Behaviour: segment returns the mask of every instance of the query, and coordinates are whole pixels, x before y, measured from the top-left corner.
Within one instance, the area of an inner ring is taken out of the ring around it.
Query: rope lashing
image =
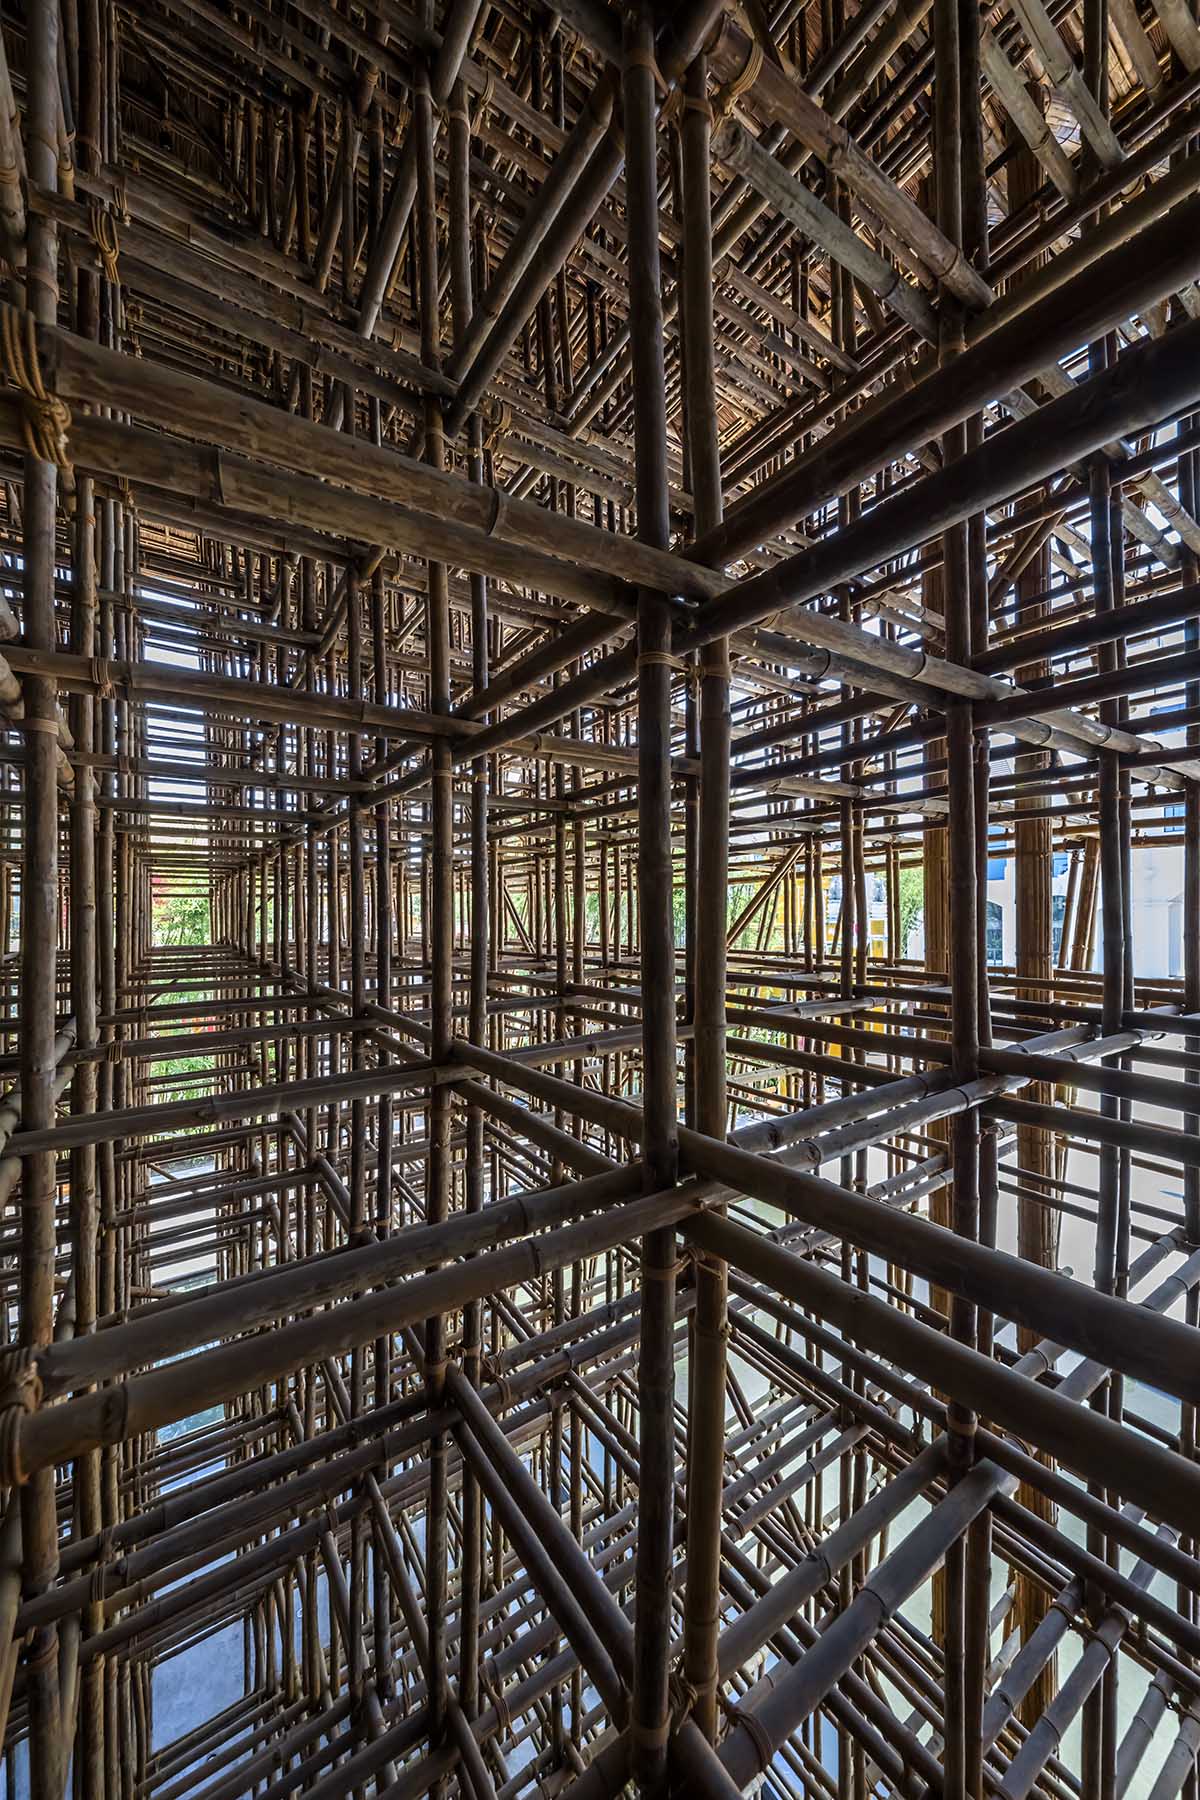
[[[667,95],[660,109],[659,122],[661,127],[665,128],[675,122],[683,106],[685,98],[684,88],[680,85],[676,85]]]
[[[36,337],[36,322],[32,313],[5,305],[0,308],[0,353],[4,373],[22,394],[22,432],[26,450],[35,458],[55,464],[68,476],[73,472],[68,443],[71,415],[65,402],[47,392],[41,372]]]
[[[503,437],[507,432],[511,423],[511,410],[507,403],[501,402],[492,409],[482,445],[483,452],[495,453]]]
[[[471,132],[477,133],[486,120],[489,109],[493,103],[495,88],[495,71],[489,66],[484,86],[478,97],[473,116],[470,121]]]
[[[714,120],[722,120],[731,113],[739,99],[755,85],[761,72],[764,59],[761,43],[755,40],[751,43],[743,69],[726,84],[717,90],[713,110]]]
[[[485,1356],[481,1361],[481,1369],[488,1384],[495,1387],[497,1391],[497,1411],[504,1412],[511,1410],[515,1403],[514,1394],[510,1378],[501,1370],[490,1356]]]
[[[511,1727],[512,1715],[503,1691],[502,1678],[493,1658],[489,1655],[482,1663],[480,1673],[480,1684],[485,1694],[489,1697],[496,1714],[498,1734],[502,1736],[507,1735]]]
[[[672,1721],[670,1715],[657,1722],[649,1723],[635,1719],[631,1721],[629,1729],[631,1738],[635,1747],[652,1752],[659,1752],[668,1744],[672,1733]]]
[[[125,1567],[124,1558],[114,1558],[115,1526],[107,1525],[99,1532],[95,1566],[92,1573],[89,1599],[93,1605],[101,1605],[107,1597],[110,1578],[119,1583]]]
[[[744,1729],[751,1741],[759,1767],[758,1773],[765,1773],[770,1767],[774,1757],[775,1747],[765,1727],[754,1712],[743,1706],[735,1706],[727,1709],[727,1714],[733,1726]]]
[[[657,88],[664,96],[668,91],[668,84],[653,53],[635,49],[626,52],[624,63],[626,68],[643,68],[649,70],[653,77]]]
[[[29,1346],[15,1345],[0,1351],[0,1484],[11,1486],[20,1484],[24,1478],[20,1461],[20,1431],[22,1418],[38,1409],[43,1394],[36,1355]]]
[[[676,1732],[692,1712],[700,1695],[700,1690],[678,1669],[671,1673],[669,1684],[669,1696],[671,1708],[670,1719],[670,1728],[672,1733]]]
[[[687,674],[691,666],[686,659],[672,653],[660,651],[644,651],[637,655],[637,665],[639,669],[643,667],[664,666],[673,672]]]
[[[114,286],[119,284],[119,239],[113,214],[99,203],[93,202],[88,210],[92,233],[106,278]]]
[[[688,94],[682,89],[676,89],[677,93],[682,95],[682,110],[686,112],[694,112],[706,117],[711,126],[713,120],[713,109],[707,98],[695,96]]]
[[[75,199],[75,133],[71,131],[57,147],[57,173],[59,189],[69,201]]]

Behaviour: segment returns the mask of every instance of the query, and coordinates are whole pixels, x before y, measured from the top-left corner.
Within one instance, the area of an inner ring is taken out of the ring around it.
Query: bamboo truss
[[[1200,1729],[1200,28],[1186,0],[743,0],[741,5],[471,0],[25,0],[0,18],[0,1297],[0,1720],[7,1792],[36,1800],[763,1795],[769,1800],[1198,1800]],[[1015,936],[995,930],[996,870],[1015,872]],[[1158,869],[1172,902],[1146,927],[1145,872]]]

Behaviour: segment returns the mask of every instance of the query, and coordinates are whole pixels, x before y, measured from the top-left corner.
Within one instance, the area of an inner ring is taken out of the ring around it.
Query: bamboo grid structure
[[[29,0],[0,17],[0,1063],[0,1699],[7,1792],[47,1800],[674,1795],[1197,1800],[1200,1712],[1200,31],[1189,0],[631,0],[443,0]],[[1142,857],[1180,858],[1183,960],[1169,978],[1138,969],[1133,896]],[[986,940],[988,863],[1014,861],[1018,928],[1009,961]],[[161,929],[182,908],[206,924],[181,943]]]

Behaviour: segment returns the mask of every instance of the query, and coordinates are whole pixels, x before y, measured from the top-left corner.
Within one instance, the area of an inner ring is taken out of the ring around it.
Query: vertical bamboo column
[[[974,778],[975,765],[971,703],[953,700],[946,706],[951,1034],[955,1079],[976,1080],[979,1067],[979,993]],[[962,21],[957,0],[935,0],[934,165],[938,224],[952,243],[962,244],[963,206],[961,150],[965,104],[962,79]],[[944,1577],[945,1726],[943,1760],[945,1800],[961,1800],[967,1791],[965,1539],[959,1538],[946,1554]],[[943,533],[945,648],[949,661],[966,665],[971,655],[970,580],[966,523]],[[954,1116],[951,1132],[954,1230],[965,1237],[978,1236],[978,1116],[972,1107]],[[962,1473],[972,1461],[975,1416],[968,1408],[951,1401],[947,1416],[954,1468]],[[961,312],[947,303],[942,310],[939,354],[943,363],[961,352],[964,343]],[[958,1341],[974,1344],[975,1308],[954,1294],[950,1308],[951,1333]],[[943,435],[943,461],[948,464],[965,453],[965,426],[957,426]]]
[[[113,807],[102,809],[97,842],[97,927],[101,1013],[110,1017],[116,1010],[117,984],[114,905],[116,856]],[[101,1315],[115,1311],[118,1286],[118,1238],[115,1221],[120,1203],[115,1143],[101,1145],[98,1169],[101,1235],[98,1300]],[[101,591],[98,646],[103,657],[113,654],[115,627],[113,596],[117,563],[118,511],[113,501],[105,499],[97,513]],[[102,1659],[101,1673],[104,1713],[104,1791],[110,1795],[118,1792],[120,1765],[117,1658]],[[121,1448],[108,1446],[101,1453],[101,1493],[104,1527],[116,1526],[121,1516],[119,1483]],[[117,739],[117,702],[102,698],[96,702],[97,746],[107,757],[115,751]],[[106,1054],[99,1066],[97,1105],[102,1112],[114,1105],[119,1065]],[[104,772],[101,792],[110,800],[116,797],[120,777],[113,771]],[[105,1045],[115,1043],[121,1027],[110,1025],[103,1030]]]
[[[351,1009],[355,1019],[363,1017],[366,1005],[366,940],[363,815],[358,792],[350,793],[346,831],[347,851]],[[357,162],[361,133],[350,96],[342,97],[342,150],[340,164],[341,279],[344,301],[351,299],[357,239]],[[364,1515],[360,1510],[352,1521],[350,1543],[348,1670],[350,1689],[357,1706],[365,1706],[367,1673],[362,1624],[365,1605],[367,1547]],[[350,1106],[349,1238],[359,1242],[366,1228],[366,1101],[355,1097]],[[360,701],[363,697],[362,598],[359,569],[348,563],[346,571],[346,687],[349,698]],[[364,1348],[356,1346],[350,1357],[349,1408],[351,1416],[360,1416],[366,1409]],[[360,781],[362,773],[362,738],[357,730],[349,731],[346,742],[346,769],[352,785]],[[356,432],[355,392],[351,383],[343,383],[342,430],[350,441]],[[276,860],[277,878],[276,926],[282,930],[286,917],[285,858]],[[354,1032],[349,1043],[350,1068],[362,1067],[364,1043],[361,1032]],[[287,953],[285,930],[279,960]]]
[[[924,963],[926,972],[944,984],[950,979],[948,843],[947,830],[940,823],[924,832],[922,844],[922,902]],[[921,600],[923,609],[937,617],[944,616],[946,584],[941,563],[931,566],[922,577]],[[949,1183],[930,1194],[929,1215],[935,1222],[948,1227],[952,1220],[953,1188]],[[949,1147],[951,1132],[949,1119],[932,1121],[927,1129],[931,1142]],[[943,1288],[931,1288],[930,1303],[940,1312],[949,1313],[949,1296]],[[929,741],[928,756],[931,763],[945,759],[945,740],[940,738]],[[935,1578],[935,1637],[941,1637],[939,1616],[942,1577]],[[820,856],[819,839],[815,851]]]
[[[96,823],[95,784],[92,769],[81,762],[76,768],[71,802],[69,899],[72,1009],[78,1043],[91,1047],[98,1041],[96,900]],[[85,1336],[95,1330],[99,1263],[97,1160],[95,1145],[77,1147],[71,1154],[70,1191],[76,1334]],[[72,649],[90,659],[96,650],[96,527],[94,489],[90,479],[77,480],[72,589]],[[82,1672],[80,1762],[85,1796],[99,1793],[103,1764],[102,1658],[89,1658]],[[76,1462],[73,1474],[76,1529],[81,1537],[91,1538],[102,1530],[99,1452],[91,1452]],[[89,1114],[96,1110],[97,1064],[90,1054],[77,1063],[71,1093],[72,1113]],[[71,709],[71,731],[77,749],[87,755],[93,748],[95,703],[91,694],[75,696]],[[95,334],[95,282],[80,272],[80,326],[87,335]],[[84,1626],[89,1633],[101,1629],[102,1610],[88,1607]]]
[[[56,693],[52,680],[36,677],[24,682],[24,854],[21,878],[20,1048],[23,1121],[28,1128],[45,1130],[54,1124],[58,862]],[[53,1339],[56,1238],[56,1158],[51,1151],[24,1159],[21,1177],[21,1338],[33,1356]],[[55,649],[55,542],[58,475],[54,464],[27,453],[24,465],[24,640],[38,651]],[[28,14],[27,53],[26,162],[31,185],[54,194],[58,179],[57,148],[59,19],[58,0],[33,0]],[[61,1800],[65,1771],[60,1710],[57,1627],[52,1623],[33,1632],[26,1650],[30,1736],[30,1792],[33,1800]],[[54,1468],[39,1471],[22,1490],[22,1546],[26,1595],[35,1595],[54,1583],[58,1560]],[[40,322],[55,323],[58,297],[56,230],[44,215],[29,216],[26,279],[29,309]]]
[[[1125,871],[1122,841],[1121,770],[1116,754],[1099,751],[1098,818],[1102,963],[1102,1030],[1106,1035],[1119,1030],[1125,1003]],[[1090,534],[1094,610],[1107,613],[1116,606],[1122,545],[1119,508],[1114,510],[1112,465],[1102,450],[1089,463]],[[1083,1791],[1109,1798],[1113,1791],[1116,1738],[1116,1667],[1111,1659],[1102,1679],[1089,1695],[1083,1709]],[[1121,1227],[1121,1153],[1114,1145],[1098,1145],[1099,1177],[1094,1272],[1095,1287],[1108,1294],[1117,1292]],[[1108,109],[1108,12],[1106,0],[1087,0],[1084,9],[1084,76],[1104,117]],[[1097,374],[1113,364],[1117,349],[1115,335],[1089,345],[1089,373]],[[1091,1403],[1102,1410],[1120,1410],[1119,1387],[1112,1377]],[[1117,667],[1118,645],[1108,642],[1098,647],[1097,668],[1104,673]],[[1105,1600],[1099,1588],[1089,1587],[1086,1612],[1093,1621],[1102,1616]],[[1097,1555],[1113,1554],[1115,1547],[1094,1529],[1089,1529],[1088,1546]],[[1106,700],[1099,708],[1103,723],[1117,724],[1120,703]],[[1111,1095],[1100,1096],[1101,1116],[1116,1120],[1120,1105]]]
[[[647,1192],[674,1184],[677,1173],[675,958],[670,830],[670,618],[664,597],[642,590],[638,604],[638,860],[643,1044],[644,1163]],[[648,1234],[642,1244],[642,1330],[638,1373],[640,1489],[632,1721],[634,1775],[646,1792],[658,1786],[665,1773],[669,1724],[669,1670],[674,1472],[674,1232],[668,1229]],[[654,41],[651,12],[644,4],[626,19],[622,49],[628,222],[629,316],[632,338],[637,529],[640,541],[666,549],[669,535],[663,324],[660,282]]]
[[[363,815],[358,792],[350,795],[347,826],[351,973],[351,1010],[356,1019],[363,1017],[367,1001]],[[366,1555],[365,1520],[359,1512],[352,1523],[350,1597],[352,1627],[350,1643],[352,1690],[361,1702],[366,1675],[362,1627],[365,1593]],[[360,1242],[366,1229],[366,1155],[367,1103],[362,1097],[351,1101],[350,1188],[349,1237]],[[357,573],[348,569],[346,588],[347,610],[347,689],[351,698],[361,700],[363,689],[362,642],[362,595]],[[349,1398],[352,1417],[366,1411],[365,1351],[360,1345],[351,1353]],[[352,784],[361,780],[362,764],[361,737],[355,729],[347,737],[347,769]],[[363,1034],[355,1031],[350,1044],[351,1068],[363,1066]],[[347,389],[344,429],[352,433],[354,418],[354,395]],[[353,229],[353,193],[348,191],[342,214],[348,230]],[[280,857],[277,867],[282,875],[285,861]]]
[[[1015,827],[1016,942],[1017,998],[1043,999],[1053,972],[1052,917],[1052,829],[1049,816],[1019,819]],[[1030,1196],[1017,1198],[1017,1239],[1019,1256],[1045,1268],[1057,1267],[1059,1215],[1048,1203],[1052,1191],[1042,1184],[1054,1175],[1053,1136],[1045,1127],[1022,1124],[1016,1129],[1017,1161]],[[1010,156],[1007,171],[1008,210],[1015,212],[1030,201],[1043,181],[1039,163],[1014,130],[1009,130]],[[1018,623],[1043,617],[1045,608],[1035,602],[1049,585],[1050,561],[1048,545],[1041,546],[1017,580]],[[1049,1604],[1043,1585],[1021,1571],[1016,1572],[1016,1616],[1023,1643],[1035,1631]],[[1057,1657],[1050,1655],[1021,1703],[1020,1718],[1031,1727],[1044,1711],[1056,1687]],[[1019,1491],[1019,1502],[1043,1517],[1053,1517],[1054,1507],[1037,1488],[1025,1483]],[[1048,662],[1019,667],[1015,677],[1022,685],[1036,685],[1051,673]],[[1050,759],[1045,751],[1014,757],[1015,773],[1049,768]],[[1028,1090],[1030,1100],[1051,1104],[1054,1090],[1037,1083]],[[1021,800],[1021,811],[1037,813],[1050,804],[1033,793]],[[1018,1328],[1018,1348],[1023,1352],[1033,1347],[1039,1334]],[[1045,491],[1041,489],[1028,503],[1035,510]],[[1040,89],[1031,89],[1031,98],[1040,106]],[[1021,987],[1022,975],[1034,985]]]
[[[1183,1011],[1200,1013],[1200,784],[1189,781],[1185,795],[1183,897]],[[1200,1243],[1200,1169],[1189,1167],[1184,1170],[1185,1231],[1189,1245]],[[1194,515],[1200,488],[1196,453],[1190,450],[1180,457],[1178,471],[1180,501]],[[1184,1407],[1181,1419],[1181,1451],[1195,1460],[1198,1438],[1196,1408]],[[1185,640],[1200,671],[1200,620],[1193,616],[1185,624]],[[1198,1608],[1197,1597],[1182,1584],[1176,1589],[1176,1605],[1184,1615],[1195,1620]],[[1200,1296],[1190,1287],[1185,1304],[1185,1319],[1193,1327],[1200,1323]],[[1183,581],[1194,583],[1200,573],[1200,559],[1185,550],[1182,569]],[[1200,681],[1193,681],[1186,688],[1186,703],[1194,718],[1200,715]],[[1183,1787],[1184,1800],[1197,1800],[1197,1770],[1193,1766]],[[1200,1110],[1182,1115],[1182,1130],[1200,1133]],[[1193,1068],[1183,1075],[1200,1102],[1200,1071]],[[1186,733],[1190,744],[1200,743],[1200,728],[1193,724]],[[1179,422],[1181,436],[1197,423],[1194,416]],[[1196,1534],[1182,1546],[1195,1556]]]
[[[373,894],[376,1002],[386,1009],[392,1004],[392,898],[389,803],[376,806],[374,820],[375,862]],[[375,1230],[380,1237],[390,1234],[392,1217],[394,1111],[390,1095],[381,1095],[377,1101],[376,1124],[377,1163],[375,1189]],[[374,698],[378,704],[386,704],[389,696],[388,645],[388,602],[382,567],[373,571],[371,586]],[[373,1602],[377,1676],[390,1666],[390,1637],[393,1607],[381,1553],[372,1557],[375,1581]],[[391,1392],[391,1337],[385,1333],[376,1340],[374,1355],[374,1400],[377,1408],[386,1404]],[[382,435],[381,406],[372,400],[372,435],[377,441]],[[387,739],[381,735],[375,739],[375,760],[382,763],[387,751]],[[379,1053],[381,1061],[388,1060],[382,1048]]]
[[[972,1521],[966,1537],[964,1583],[964,1785],[973,1800],[984,1800],[984,1712],[989,1690],[992,1595],[993,1533],[990,1511],[986,1509]],[[960,3],[959,62],[963,107],[962,245],[979,272],[987,273],[990,258],[987,160],[982,103],[982,30],[979,9]],[[972,746],[975,883],[975,957],[978,1048],[990,1047],[992,1040],[986,928],[987,862],[990,785],[989,733],[986,729],[974,731]],[[989,635],[989,600],[986,513],[980,512],[967,521],[968,618],[966,636],[971,657],[985,650]],[[996,1242],[998,1203],[998,1133],[994,1121],[975,1132],[976,1195],[974,1234],[989,1245]],[[992,1353],[994,1322],[989,1309],[976,1309],[970,1341],[984,1356]],[[983,442],[984,418],[979,412],[966,421],[965,448],[974,452]]]
[[[725,1441],[727,1305],[727,1270],[723,1262],[705,1257],[696,1262],[696,1300],[691,1333],[691,1385],[687,1481],[688,1514],[687,1577],[684,1605],[684,1674],[698,1726],[715,1743],[718,1719],[717,1647],[720,1619],[720,1544]],[[695,1012],[695,1098],[697,1130],[723,1140],[726,1126],[726,935],[730,777],[729,640],[716,639],[702,653],[700,712],[700,778],[697,865]],[[683,312],[688,440],[697,538],[715,528],[722,518],[722,490],[715,396],[710,165],[711,113],[707,97],[707,63],[701,56],[687,72],[682,127],[683,223]]]
[[[70,887],[71,986],[77,1043],[91,1046],[98,1041],[97,840],[96,778],[89,767],[77,765],[71,804]],[[96,1147],[83,1145],[72,1153],[70,1184],[77,1335],[94,1332],[98,1308],[100,1265]],[[93,482],[82,475],[77,482],[72,591],[72,650],[90,659],[97,650],[97,523]],[[79,15],[80,163],[91,173],[100,168],[103,97],[99,0],[83,0]],[[78,1762],[84,1800],[94,1800],[104,1791],[104,1659],[88,1658],[80,1675]],[[104,1528],[100,1453],[94,1452],[76,1462],[73,1472],[76,1530],[81,1537],[92,1538]],[[100,332],[100,277],[80,269],[77,294],[77,329],[84,338],[98,339]],[[73,700],[70,723],[75,745],[85,756],[97,748],[98,699],[82,694]],[[96,1110],[98,1086],[97,1063],[90,1057],[78,1063],[72,1087],[72,1112],[86,1114]],[[102,1608],[94,1603],[83,1612],[82,1633],[88,1635],[102,1628]]]
[[[470,1036],[475,1043],[487,1042],[487,983],[489,958],[488,819],[488,758],[479,756],[471,764],[470,867]],[[473,308],[469,164],[470,126],[465,83],[457,82],[452,92],[449,136],[451,297],[455,337],[459,340],[468,328]],[[479,1609],[483,1540],[482,1498],[478,1482],[464,1462],[462,1473],[462,1559],[458,1698],[469,1721],[479,1708]],[[473,691],[478,694],[488,682],[487,580],[474,571],[470,576]],[[485,1173],[484,1116],[480,1106],[472,1103],[467,1110],[466,1210],[479,1211],[483,1206]],[[478,1386],[481,1356],[482,1303],[473,1300],[464,1308],[462,1361],[466,1378]],[[483,481],[482,424],[477,411],[468,422],[468,471],[473,481]]]
[[[1114,753],[1099,752],[1099,840],[1102,955],[1102,1029],[1107,1036],[1120,1028],[1124,988],[1123,862],[1119,833],[1120,770]],[[1108,458],[1102,451],[1090,460],[1090,484],[1093,603],[1097,613],[1111,612],[1115,604],[1114,557],[1120,554],[1120,541],[1112,541],[1112,469]],[[1100,1182],[1095,1282],[1102,1292],[1114,1291],[1116,1264],[1119,1153],[1114,1146],[1102,1145],[1099,1150]],[[1107,13],[1102,0],[1091,0],[1088,24],[1093,78],[1102,98],[1106,89],[1102,53]],[[1105,338],[1089,347],[1090,372],[1099,373],[1109,366],[1116,342]],[[1098,647],[1097,662],[1101,673],[1116,669],[1116,644],[1106,643]],[[1105,701],[1099,710],[1104,723],[1117,723],[1117,702]],[[1116,1102],[1109,1096],[1101,1096],[1101,1111],[1115,1118]]]
[[[940,824],[924,832],[922,858],[922,886],[924,961],[926,972],[944,986],[951,980],[948,831]],[[947,586],[943,566],[937,562],[922,576],[921,595],[923,610],[944,618]],[[934,1573],[932,1603],[933,1637],[940,1647],[945,1643],[946,1575],[944,1566]],[[929,1217],[948,1229],[953,1221],[953,1183],[948,1182],[934,1190],[929,1198]],[[927,1129],[932,1144],[944,1145],[947,1158],[950,1153],[952,1120],[933,1120]],[[940,1314],[949,1315],[950,1297],[946,1289],[931,1284],[930,1303]],[[927,752],[930,762],[945,761],[946,739],[931,739]],[[821,846],[818,839],[815,849],[819,860]]]
[[[449,739],[439,735],[430,751],[432,780],[429,910],[432,1058],[444,1062],[452,1039],[453,867],[452,766]],[[417,162],[417,241],[418,302],[422,360],[430,369],[439,368],[439,294],[433,117],[428,72],[422,65],[413,93],[413,121]],[[426,1540],[426,1600],[430,1625],[427,1675],[431,1712],[431,1738],[436,1744],[444,1728],[447,1684],[446,1627],[448,1536],[447,1519],[447,1440],[439,1433],[431,1440],[431,1467]],[[429,705],[433,712],[450,712],[448,578],[444,564],[428,564],[427,635],[429,654]],[[448,1089],[439,1083],[430,1090],[426,1212],[428,1223],[440,1223],[449,1213],[451,1192],[450,1102]],[[445,1321],[439,1317],[427,1321],[425,1338],[426,1380],[430,1408],[440,1405],[445,1371]],[[440,410],[432,398],[426,402],[425,457],[437,469],[444,465],[444,441]]]

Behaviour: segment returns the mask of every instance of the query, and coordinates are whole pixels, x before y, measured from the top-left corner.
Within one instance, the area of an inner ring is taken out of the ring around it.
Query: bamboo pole
[[[639,596],[637,629],[639,822],[638,865],[640,951],[645,993],[643,1054],[646,1133],[643,1151],[646,1189],[649,1193],[674,1183],[677,1168],[675,955],[670,806],[670,621],[662,599],[645,591]],[[675,1284],[675,1236],[666,1228],[650,1235],[642,1243],[643,1324],[639,1376],[639,1459],[642,1472],[631,1721],[634,1774],[644,1792],[656,1790],[665,1775],[669,1732],[670,1571],[672,1542],[672,1447],[670,1421],[674,1398],[674,1355],[671,1340]],[[665,549],[669,533],[666,470],[666,429],[658,239],[657,152],[652,25],[645,8],[629,19],[624,33],[622,77],[629,211],[630,305],[633,325],[635,438],[638,536],[643,541]]]
[[[691,1341],[691,1431],[688,1448],[688,1572],[684,1608],[684,1677],[695,1696],[692,1715],[710,1743],[717,1737],[720,1534],[726,1410],[726,1284],[724,1267],[717,1261],[696,1263],[697,1302]],[[725,1016],[730,737],[728,645],[719,639],[702,653],[700,681],[701,774],[698,829],[695,1016],[696,1036],[696,1127],[707,1135],[722,1136],[727,1122]],[[682,135],[685,254],[684,264],[688,443],[698,536],[720,521],[721,473],[713,389],[713,330],[708,298],[712,283],[712,232],[709,185],[709,114],[707,64],[701,57],[692,66],[685,81]]]
[[[58,919],[57,720],[53,684],[36,678],[24,684],[25,779],[21,924],[21,1086],[23,1115],[31,1128],[51,1130],[54,1123],[54,1029]],[[22,1168],[21,1336],[31,1355],[31,1364],[13,1369],[21,1404],[36,1378],[36,1353],[53,1339],[57,1188],[54,1151],[49,1149]],[[56,464],[30,452],[24,467],[25,634],[39,648],[52,648],[55,638],[53,582],[58,480]],[[59,14],[56,0],[45,0],[29,16],[30,83],[25,152],[30,179],[53,192],[58,180],[57,152]],[[60,1800],[65,1779],[56,1629],[52,1626],[37,1632],[26,1651],[30,1715],[30,1785],[37,1800]],[[28,1581],[37,1591],[53,1584],[57,1565],[57,1531],[53,1470],[45,1469],[22,1495],[22,1555]],[[52,321],[58,308],[57,238],[52,224],[31,220],[26,253],[26,285],[34,315]]]

